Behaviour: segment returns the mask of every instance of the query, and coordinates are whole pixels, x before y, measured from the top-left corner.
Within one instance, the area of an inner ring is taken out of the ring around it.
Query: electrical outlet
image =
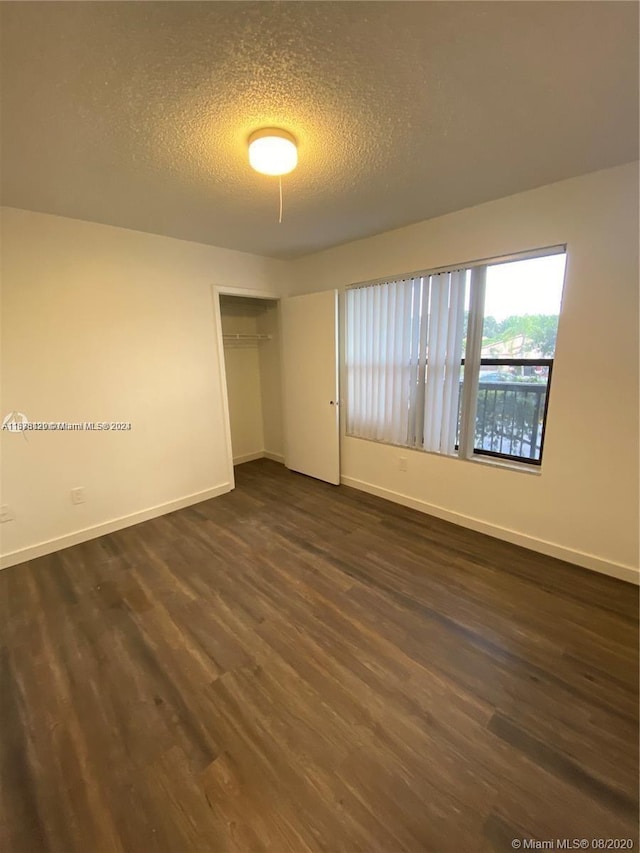
[[[0,505],[0,523],[4,523],[12,521],[16,518],[12,508],[8,505]]]
[[[398,459],[398,467],[400,471],[405,472],[407,471],[407,457],[405,456],[400,456]]]
[[[86,501],[85,488],[83,487],[75,487],[71,489],[71,502],[76,505],[84,503]]]

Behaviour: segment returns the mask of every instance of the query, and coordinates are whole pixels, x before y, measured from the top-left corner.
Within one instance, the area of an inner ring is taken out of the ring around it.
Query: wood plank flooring
[[[638,850],[638,589],[345,488],[327,486],[262,459],[237,468],[237,490],[225,496],[1,572],[2,851],[9,853],[203,853],[207,852],[344,853],[510,851],[512,839],[630,838]]]

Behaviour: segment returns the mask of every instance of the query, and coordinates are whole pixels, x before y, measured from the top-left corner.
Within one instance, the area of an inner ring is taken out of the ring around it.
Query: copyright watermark
[[[3,417],[1,429],[5,432],[26,434],[32,432],[81,432],[89,431],[105,432],[109,431],[118,432],[132,431],[132,423],[125,421],[30,421],[24,413],[13,411]]]
[[[511,842],[511,847],[516,850],[635,850],[635,841],[631,838],[561,838],[542,840],[525,838],[525,839],[514,838]]]

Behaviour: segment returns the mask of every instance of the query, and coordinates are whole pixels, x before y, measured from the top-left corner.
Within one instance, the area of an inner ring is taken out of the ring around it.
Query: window
[[[558,248],[443,272],[422,273],[385,282],[354,286],[347,291],[347,425],[347,435],[461,457],[487,456],[540,465],[542,458],[544,433],[564,275],[565,249]]]

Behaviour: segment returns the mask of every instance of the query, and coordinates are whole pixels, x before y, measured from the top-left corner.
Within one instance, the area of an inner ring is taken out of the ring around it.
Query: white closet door
[[[282,319],[282,345],[285,443],[285,464],[290,469],[333,484],[340,484],[339,451],[338,372],[338,327],[337,322],[338,300],[336,289],[307,295],[287,298],[281,301]]]

